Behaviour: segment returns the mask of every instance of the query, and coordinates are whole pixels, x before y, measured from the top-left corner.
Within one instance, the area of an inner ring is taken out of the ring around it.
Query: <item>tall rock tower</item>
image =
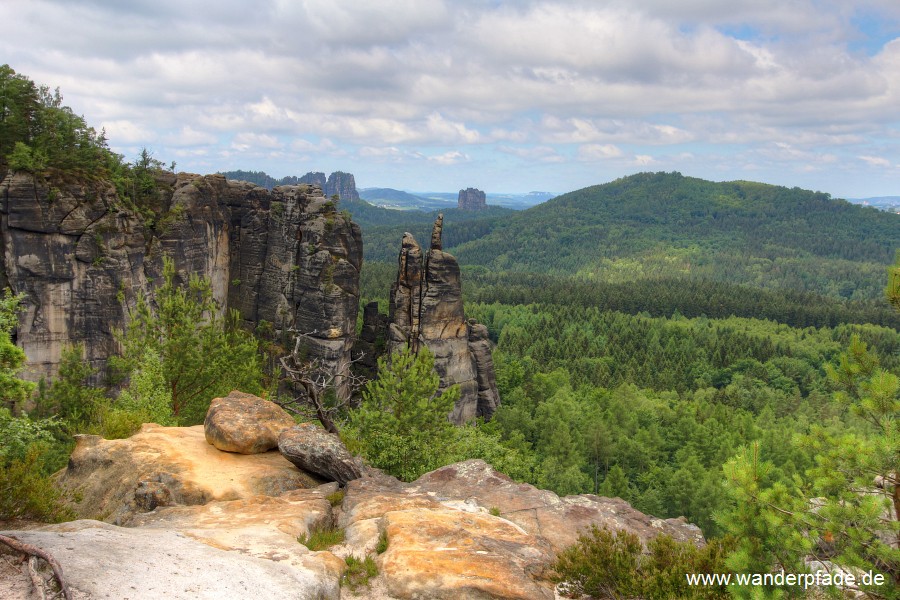
[[[487,208],[485,192],[474,188],[467,188],[467,189],[459,191],[458,202],[458,208],[462,210],[479,210]]]
[[[425,253],[411,234],[404,234],[399,257],[397,278],[391,288],[387,338],[388,351],[394,351],[406,346],[417,352],[424,345],[435,357],[435,369],[440,377],[441,390],[459,384],[461,394],[449,419],[456,424],[462,424],[476,417],[490,418],[500,403],[486,327],[466,320],[461,292],[459,265],[454,257],[441,249],[442,219],[440,214],[434,224],[430,248]]]

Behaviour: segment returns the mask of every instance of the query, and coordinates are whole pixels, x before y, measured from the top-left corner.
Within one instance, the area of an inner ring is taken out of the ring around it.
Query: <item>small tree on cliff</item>
[[[434,359],[429,350],[423,346],[416,355],[408,349],[378,360],[379,377],[366,385],[360,407],[351,413],[350,421],[344,432],[344,437],[350,447],[364,456],[370,464],[406,481],[412,481],[424,473],[439,467],[448,462],[454,447],[456,434],[448,416],[459,396],[459,388],[454,386],[438,394],[440,380],[434,369]]]
[[[139,297],[135,308],[129,311],[129,324],[119,336],[124,354],[113,364],[129,375],[156,369],[161,370],[166,389],[170,395],[171,414],[178,423],[184,425],[202,422],[211,399],[237,389],[251,393],[260,393],[262,376],[256,340],[239,326],[239,318],[234,312],[223,318],[213,297],[209,280],[192,274],[186,286],[176,285],[174,262],[166,256],[163,269],[163,284],[156,290],[153,299]],[[130,389],[132,402],[141,403],[140,389]],[[143,364],[149,357],[159,361],[158,365]],[[155,395],[152,402],[158,403]]]

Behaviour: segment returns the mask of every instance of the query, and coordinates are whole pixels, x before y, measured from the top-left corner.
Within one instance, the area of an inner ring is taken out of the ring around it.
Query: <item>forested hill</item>
[[[858,299],[877,299],[883,294],[885,270],[900,243],[900,216],[850,204],[822,193],[749,182],[716,183],[672,173],[643,173],[566,194],[495,223],[488,234],[453,248],[461,263],[482,265],[498,270],[571,274],[613,282],[662,277],[685,276],[774,288],[811,291],[831,296]]]

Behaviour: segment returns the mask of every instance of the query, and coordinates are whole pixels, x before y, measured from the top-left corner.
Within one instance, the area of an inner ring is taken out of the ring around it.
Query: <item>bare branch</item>
[[[8,536],[0,535],[0,542],[17,551],[32,557],[38,557],[46,561],[50,566],[60,586],[61,591],[65,600],[71,600],[72,596],[66,580],[63,575],[62,568],[53,556],[41,549]]]

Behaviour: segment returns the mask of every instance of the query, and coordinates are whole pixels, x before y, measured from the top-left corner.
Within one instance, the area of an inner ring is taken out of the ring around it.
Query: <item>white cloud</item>
[[[270,150],[283,148],[285,144],[276,137],[271,135],[243,132],[236,134],[232,140],[231,147],[236,150],[240,151],[265,149]]]
[[[441,165],[454,165],[463,162],[467,162],[471,159],[467,154],[454,150],[439,155],[429,156],[426,159]]]
[[[897,147],[884,141],[900,128],[900,39],[888,40],[900,21],[900,4],[893,0],[763,0],[736,3],[730,0],[521,0],[375,0],[366,4],[348,0],[261,0],[251,11],[239,0],[140,0],[124,3],[95,0],[7,0],[0,4],[0,21],[8,25],[0,42],[0,54],[15,69],[50,87],[61,86],[66,102],[98,128],[105,125],[112,147],[159,146],[188,160],[193,150],[207,160],[261,157],[279,161],[343,153],[359,161],[463,165],[473,171],[497,164],[536,165],[567,182],[572,174],[559,168],[565,157],[677,168],[688,149],[694,165],[740,165],[777,178],[784,171],[835,165],[831,172],[849,177],[873,158],[900,164]],[[875,38],[857,25],[860,14],[882,25]],[[535,171],[507,169],[509,179],[529,176]],[[879,184],[900,186],[895,178]]]
[[[623,153],[621,149],[614,145],[610,144],[601,145],[599,144],[588,144],[580,147],[578,151],[578,155],[581,160],[586,160],[591,161],[598,160],[602,160],[621,157]]]
[[[880,167],[887,168],[891,167],[891,161],[887,159],[882,157],[870,156],[859,156],[858,158],[866,163],[871,166],[876,167]]]

